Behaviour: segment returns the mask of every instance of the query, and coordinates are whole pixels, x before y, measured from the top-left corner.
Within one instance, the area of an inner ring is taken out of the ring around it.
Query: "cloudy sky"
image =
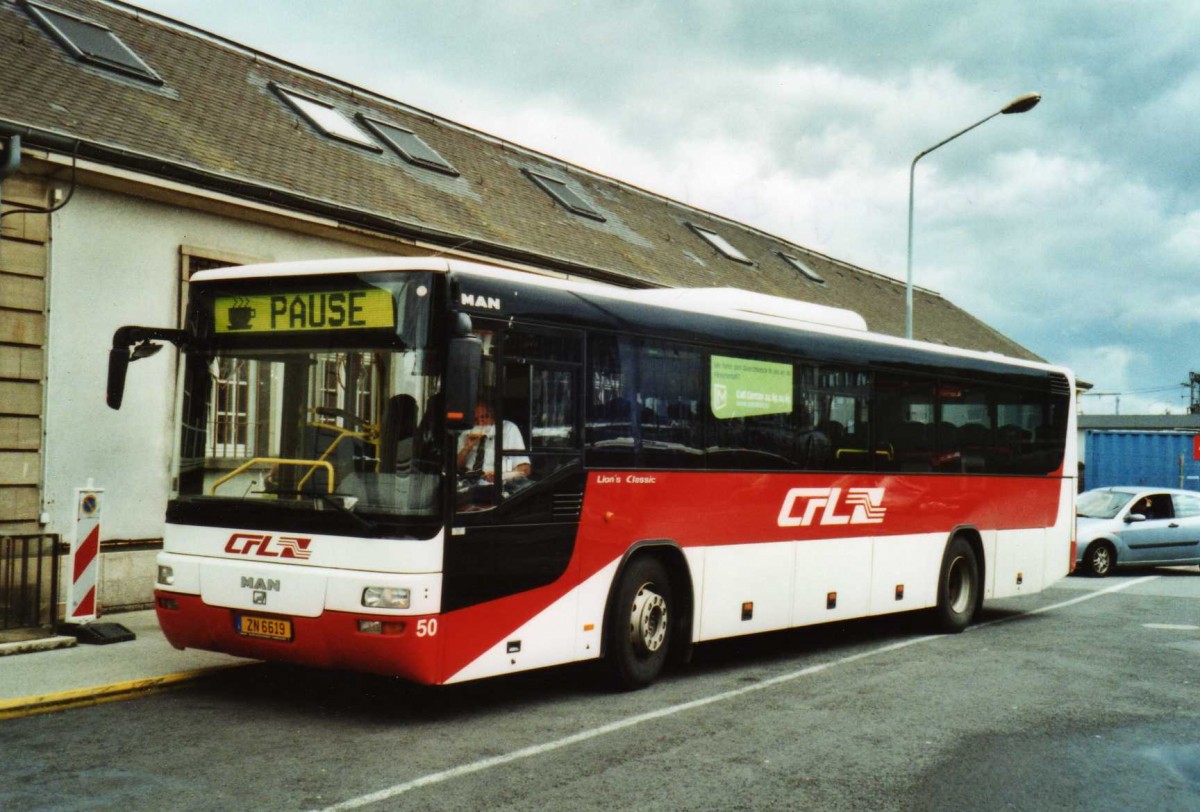
[[[861,266],[902,279],[905,274],[909,164],[916,154],[1033,90],[1043,102],[1025,115],[999,116],[917,163],[914,269],[917,284],[934,289],[1049,360],[1069,365],[1100,394],[1082,398],[1085,412],[1135,414],[1187,410],[1189,371],[1200,371],[1200,155],[1196,134],[1200,95],[1200,3],[1184,0],[1144,3],[1116,0],[941,2],[834,0],[573,0],[342,0],[258,0],[253,4],[223,0],[134,0],[147,8],[468,125],[757,227]]]

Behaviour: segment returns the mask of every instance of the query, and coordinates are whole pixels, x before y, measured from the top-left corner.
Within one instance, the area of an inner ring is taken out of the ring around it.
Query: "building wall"
[[[0,219],[0,534],[39,533],[38,516],[40,511],[39,484],[42,468],[42,410],[46,323],[46,277],[48,250],[48,215],[18,212]],[[47,207],[48,186],[39,178],[17,174],[3,182],[0,191],[4,212],[17,207]]]
[[[92,483],[106,490],[101,528],[102,550],[100,602],[108,608],[146,604],[152,599],[155,545],[162,537],[175,446],[176,352],[169,346],[155,356],[130,365],[123,408],[113,412],[105,403],[107,357],[113,331],[122,325],[177,326],[179,317],[183,255],[221,260],[274,261],[368,255],[381,253],[343,242],[101,189],[79,188],[66,208],[52,215],[49,263],[49,314],[45,400],[44,473],[41,508],[49,518],[44,530],[70,538],[74,524],[74,489]]]

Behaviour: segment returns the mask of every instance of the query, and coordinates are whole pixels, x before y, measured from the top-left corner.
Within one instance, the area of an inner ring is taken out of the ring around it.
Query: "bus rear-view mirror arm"
[[[123,399],[127,369],[130,362],[152,356],[163,347],[153,341],[167,341],[181,348],[190,344],[190,337],[185,331],[176,329],[133,326],[123,326],[115,331],[109,356],[106,401],[110,408],[115,410],[120,409]]]

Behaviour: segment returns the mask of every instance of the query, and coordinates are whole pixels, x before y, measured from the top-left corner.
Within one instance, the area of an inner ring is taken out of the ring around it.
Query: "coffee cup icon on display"
[[[250,307],[245,305],[238,305],[228,309],[228,328],[231,330],[245,330],[250,328],[252,319],[256,316],[256,309]]]

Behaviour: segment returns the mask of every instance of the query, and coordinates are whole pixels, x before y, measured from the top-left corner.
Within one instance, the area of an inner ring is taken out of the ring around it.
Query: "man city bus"
[[[701,641],[895,612],[925,610],[942,630],[962,630],[985,600],[1041,591],[1071,568],[1076,460],[1072,375],[1051,365],[871,334],[857,314],[736,290],[634,290],[438,258],[372,258],[236,267],[199,272],[192,278],[184,329],[121,327],[110,352],[109,404],[120,407],[128,363],[171,341],[183,351],[175,484],[157,565],[156,612],[168,640],[177,648],[200,648],[252,658],[394,675],[425,684],[450,683],[572,662],[604,659],[619,686],[640,688]]]

